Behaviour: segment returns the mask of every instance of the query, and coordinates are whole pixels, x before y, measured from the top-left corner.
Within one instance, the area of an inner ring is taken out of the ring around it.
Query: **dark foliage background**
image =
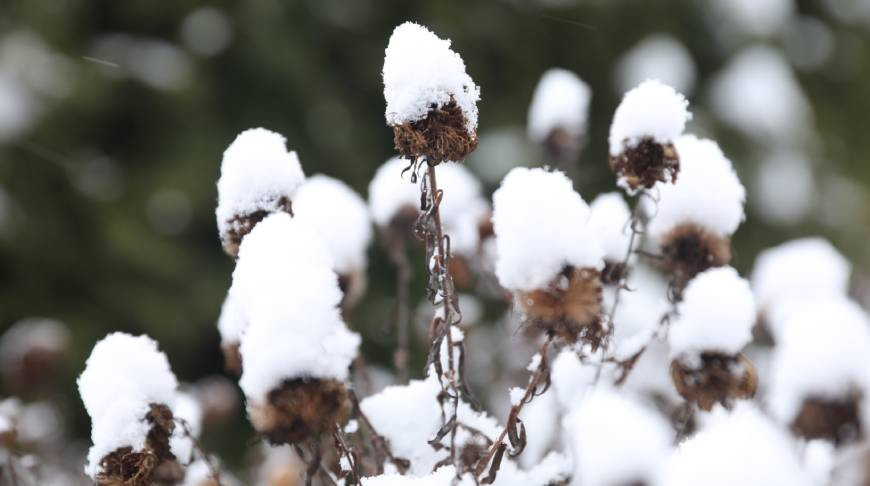
[[[784,39],[723,34],[721,18],[707,1],[617,0],[537,3],[533,1],[265,0],[204,2],[135,0],[10,0],[0,3],[0,43],[23,31],[38,38],[60,61],[60,68],[44,74],[67,86],[64,93],[38,97],[37,113],[25,127],[0,140],[0,331],[28,315],[56,317],[69,325],[74,342],[54,393],[71,417],[73,435],[87,440],[88,423],[73,384],[93,343],[112,329],[149,334],[160,342],[180,379],[190,381],[222,370],[215,324],[234,263],[221,252],[215,228],[216,181],[222,152],[240,130],[258,125],[280,132],[299,153],[307,174],[326,173],[348,182],[363,195],[376,167],[392,154],[391,131],[384,126],[381,72],[383,51],[394,26],[412,19],[451,39],[482,91],[480,135],[499,133],[523,149],[496,156],[481,151],[471,163],[472,168],[546,164],[546,156],[523,140],[527,107],[538,78],[548,67],[561,66],[575,71],[593,87],[589,144],[582,155],[577,187],[587,200],[614,187],[606,164],[608,123],[621,95],[614,82],[614,66],[621,54],[652,32],[667,32],[687,46],[696,64],[698,81],[691,99],[699,128],[718,139],[751,190],[761,146],[718,121],[708,109],[707,80],[744,46],[758,42],[780,48]],[[819,143],[807,150],[820,189],[812,195],[813,210],[794,224],[765,222],[749,205],[747,221],[735,236],[735,266],[747,275],[758,250],[798,235],[823,234],[851,258],[856,268],[855,295],[866,303],[870,293],[865,278],[870,261],[870,209],[866,191],[870,182],[868,119],[870,107],[870,20],[838,17],[831,1],[798,1],[796,11],[824,22],[833,36],[834,46],[824,64],[795,72],[814,110]],[[388,364],[392,337],[388,328],[395,278],[384,252],[376,244],[370,251],[369,291],[365,302],[349,319],[363,331],[370,360]],[[227,48],[206,56],[192,50],[184,20],[202,6],[214,7],[229,28]],[[234,426],[207,432],[206,443],[232,460],[253,435],[240,415]],[[0,76],[17,76],[22,64],[0,67]],[[164,48],[160,56],[146,49],[145,44]],[[32,80],[22,83],[24,92],[35,91]],[[785,180],[775,191],[794,191]],[[420,280],[413,295],[423,295]]]

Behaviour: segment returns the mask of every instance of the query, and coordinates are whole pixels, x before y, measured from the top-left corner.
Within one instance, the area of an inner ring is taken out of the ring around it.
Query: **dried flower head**
[[[413,158],[425,157],[432,165],[448,160],[461,161],[476,148],[478,141],[476,131],[478,114],[476,104],[480,97],[479,90],[465,70],[465,65],[460,56],[450,49],[450,41],[441,39],[424,27],[407,21],[394,29],[385,53],[383,72],[387,124],[394,129],[395,148],[402,157]]]
[[[89,463],[85,471],[100,485],[146,486],[162,477],[171,478],[180,473],[170,439],[175,429],[174,415],[170,408],[176,400],[176,380],[170,369],[165,356],[157,348],[157,343],[145,336],[136,337],[121,333],[112,333],[96,344],[78,381],[81,396],[92,422],[93,445],[88,455]]]
[[[856,442],[864,439],[864,419],[861,412],[863,397],[861,391],[854,390],[843,397],[835,399],[824,397],[809,397],[804,399],[796,416],[790,425],[794,433],[808,440],[819,439],[828,440],[839,446]]]
[[[239,349],[244,365],[239,384],[247,398],[249,418],[259,433],[274,443],[294,443],[326,431],[346,419],[347,413],[339,413],[346,406],[347,394],[343,384],[347,378],[350,362],[356,355],[360,337],[349,331],[342,320],[338,306],[342,297],[331,256],[318,234],[303,223],[285,214],[274,214],[265,219],[245,239],[241,246],[230,292],[239,298],[248,321]]]
[[[758,378],[754,365],[741,353],[733,356],[714,352],[703,352],[696,363],[683,359],[674,359],[671,364],[671,377],[677,391],[688,402],[696,404],[701,409],[709,411],[718,403],[729,408],[733,406],[735,400],[753,398],[757,390]]]
[[[591,91],[588,85],[574,73],[565,69],[553,68],[543,74],[534,92],[528,115],[528,136],[533,141],[542,145],[556,157],[563,160],[574,160],[578,156],[586,135]]]
[[[663,258],[661,262],[665,269],[671,276],[674,289],[679,293],[696,275],[709,269],[727,265],[731,259],[731,251],[730,238],[713,233],[698,225],[690,223],[685,223],[674,228],[660,238],[660,245]]]
[[[0,341],[0,364],[5,384],[10,391],[19,394],[32,394],[39,393],[56,373],[60,366],[67,348],[69,337],[69,332],[65,324],[54,319],[38,318],[28,318],[17,322],[4,332]]]
[[[610,154],[609,167],[617,175],[620,185],[633,192],[641,188],[651,189],[656,183],[669,183],[675,181],[680,168],[680,158],[673,142],[683,133],[686,123],[691,117],[686,99],[672,88],[656,80],[647,80],[626,93],[615,113],[609,136]]]
[[[292,196],[305,178],[296,153],[286,149],[284,136],[262,128],[248,129],[240,133],[224,153],[221,168],[221,175],[217,183],[218,193],[218,203],[216,214],[219,233],[224,249],[231,256],[236,258],[242,238],[250,232],[254,226],[268,215],[277,212],[286,212],[292,214]]]

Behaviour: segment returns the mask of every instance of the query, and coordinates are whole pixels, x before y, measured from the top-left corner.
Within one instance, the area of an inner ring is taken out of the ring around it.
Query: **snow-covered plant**
[[[371,224],[366,203],[355,191],[339,180],[320,174],[307,178],[294,196],[294,217],[313,228],[323,240],[332,258],[335,272],[339,275],[339,285],[343,292],[343,306],[352,307],[362,296],[365,290],[366,280],[367,250],[372,238]]]
[[[604,266],[604,249],[599,237],[589,224],[590,208],[579,194],[574,191],[571,181],[562,173],[538,169],[515,168],[507,175],[493,196],[493,220],[497,256],[495,272],[501,285],[514,293],[514,304],[532,324],[571,343],[580,340],[598,348],[604,332],[601,316],[601,285],[600,272]]]
[[[534,91],[528,114],[527,130],[529,138],[536,143],[541,144],[559,160],[566,164],[574,162],[585,140],[588,127],[588,115],[591,98],[591,90],[587,84],[574,73],[565,69],[555,68],[547,71],[543,74]]]
[[[459,54],[451,50],[450,41],[441,39],[426,28],[413,22],[407,22],[396,27],[386,48],[383,74],[387,124],[393,128],[395,147],[401,156],[411,158],[425,157],[431,165],[450,160],[462,160],[477,147],[478,102],[481,91],[466,72],[465,64]]]
[[[866,312],[853,302],[843,297],[832,297],[806,306],[789,318],[778,335],[777,345],[773,351],[768,402],[774,416],[801,436],[810,439],[826,439],[838,444],[848,444],[866,436],[870,422],[870,402],[867,398],[870,391],[870,321]]]
[[[754,366],[740,351],[752,340],[752,330],[756,316],[754,297],[747,281],[741,278],[732,267],[721,267],[706,270],[691,280],[683,295],[683,299],[677,306],[677,317],[672,321],[669,329],[668,340],[672,357],[671,371],[676,389],[686,400],[708,411],[718,402],[729,407],[735,398],[753,398],[757,385],[757,376]]]
[[[242,243],[230,293],[238,299],[247,322],[239,348],[243,370],[239,383],[247,399],[248,415],[256,430],[273,444],[298,443],[318,434],[329,433],[346,421],[350,412],[346,383],[349,365],[356,355],[360,337],[345,327],[338,307],[342,297],[332,258],[325,243],[314,230],[287,214],[280,213],[269,216],[257,225]]]
[[[305,178],[296,151],[287,151],[284,136],[262,128],[243,130],[224,152],[220,177],[217,183],[218,199],[216,214],[219,235],[225,251],[232,257],[236,257],[242,240],[261,219],[270,214],[281,211],[292,213],[292,197]]]
[[[681,158],[679,149],[674,146],[676,139],[683,133],[686,123],[691,117],[686,99],[674,89],[656,80],[647,80],[625,94],[624,98],[615,111],[609,135],[610,168],[618,178],[619,185],[632,192],[643,188],[650,189],[658,182],[672,182],[678,179]]]
[[[176,399],[177,382],[166,357],[157,347],[157,343],[147,336],[134,336],[122,333],[114,333],[108,335],[94,346],[84,371],[78,378],[79,393],[92,422],[92,446],[88,454],[88,463],[84,471],[98,484],[149,485],[163,474],[173,476],[178,466],[171,439],[176,429],[172,407]]]
[[[676,288],[681,289],[695,275],[709,268],[727,265],[731,258],[730,238],[744,219],[745,190],[731,164],[713,140],[700,139],[692,135],[684,135],[675,140],[674,145],[680,156],[680,178],[673,183],[657,183],[658,201],[655,205],[647,228],[650,236],[658,246]]]

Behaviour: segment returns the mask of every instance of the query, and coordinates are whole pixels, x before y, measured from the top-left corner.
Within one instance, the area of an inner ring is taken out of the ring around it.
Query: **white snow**
[[[573,137],[581,137],[585,135],[587,130],[589,107],[591,99],[591,89],[581,78],[571,71],[559,68],[553,68],[544,73],[535,89],[528,114],[528,135],[531,140],[537,143],[543,143],[554,129],[563,129]]]
[[[694,277],[689,283],[684,292],[683,299],[677,306],[678,315],[670,324],[668,335],[672,356],[693,355],[707,351],[719,352],[729,355],[735,355],[752,340],[752,331],[756,318],[756,311],[754,297],[748,282],[739,276],[733,267],[720,267],[707,270]]]
[[[182,464],[189,464],[193,459],[193,455],[195,444],[192,440],[199,437],[202,426],[202,410],[198,401],[190,394],[186,392],[178,392],[175,397],[174,403],[170,406],[174,417],[182,420],[188,425],[190,433],[193,439],[186,434],[180,422],[176,426],[172,436],[170,438],[170,445],[172,452],[180,462]]]
[[[451,42],[438,37],[426,28],[413,22],[405,22],[394,29],[386,49],[383,69],[384,91],[386,102],[386,122],[392,126],[423,120],[433,106],[441,108],[453,99],[462,111],[467,121],[467,131],[475,134],[478,121],[478,110],[476,104],[480,97],[480,91],[466,71],[464,63],[460,55],[450,49]]]
[[[611,262],[623,262],[627,254],[631,231],[629,224],[631,213],[621,194],[617,192],[612,192],[597,196],[590,205],[590,212],[589,224],[593,231],[597,233],[604,243],[604,260]]]
[[[752,36],[763,37],[775,35],[785,25],[795,12],[795,0],[720,0],[711,4],[715,22],[722,22],[723,18],[731,26]]]
[[[367,206],[364,200],[346,184],[334,178],[318,174],[306,179],[296,193],[293,200],[294,217],[307,224],[317,231],[325,243],[333,259],[335,271],[340,274],[346,274],[364,270],[366,266],[366,250],[372,238],[372,229]]]
[[[601,387],[588,394],[574,411],[564,419],[563,424],[574,463],[572,486],[607,486],[638,483],[649,484],[656,478],[658,469],[669,454],[672,434],[666,422],[651,409],[611,390]]]
[[[543,288],[568,264],[575,267],[601,269],[603,265],[603,246],[599,236],[588,224],[590,209],[578,193],[574,191],[571,181],[563,173],[539,168],[515,168],[509,172],[493,195],[493,220],[497,251],[496,274],[502,286],[511,290],[528,291]]]
[[[798,461],[795,450],[795,445],[788,435],[763,416],[761,412],[748,403],[739,403],[731,414],[682,443],[676,453],[666,462],[661,480],[658,484],[669,486],[810,486],[810,482]]]
[[[108,335],[95,345],[88,360],[84,371],[77,380],[80,395],[92,422],[92,446],[88,454],[88,463],[84,471],[93,478],[98,473],[100,459],[120,447],[129,446],[136,450],[142,450],[149,428],[145,418],[151,403],[170,405],[174,402],[177,382],[166,357],[158,348],[156,342],[145,335],[137,336],[117,332]]]
[[[629,274],[627,284],[631,291],[621,291],[620,300],[614,316],[614,331],[611,350],[617,359],[627,359],[637,352],[641,347],[650,342],[661,326],[661,319],[670,308],[667,298],[667,284],[660,274],[643,265],[633,265]],[[603,297],[603,309],[612,309],[614,294],[611,290],[605,290]]]
[[[758,214],[772,223],[783,225],[795,225],[807,218],[815,203],[818,196],[811,161],[800,151],[779,149],[764,157],[757,168],[757,174],[753,185],[751,205]],[[789,187],[788,192],[780,189],[784,187]]]
[[[779,300],[792,298],[803,299],[825,296],[838,296],[847,294],[852,265],[831,243],[821,237],[806,237],[789,241],[761,252],[756,258],[751,278],[753,288],[759,303],[759,307],[763,309]]]
[[[676,226],[685,223],[693,223],[722,236],[730,236],[745,218],[744,207],[746,192],[729,160],[724,155],[716,143],[711,140],[698,138],[693,135],[684,135],[676,140],[675,146],[680,158],[680,169],[676,182],[672,184],[657,183],[653,191],[659,195],[659,201],[655,206],[648,229],[653,238],[659,238]]]
[[[846,398],[853,388],[866,394],[870,386],[870,322],[865,311],[853,302],[843,299],[833,299],[806,306],[799,312],[792,315],[780,334],[773,352],[768,400],[771,412],[784,423],[790,423],[796,415],[804,399],[808,397],[833,399]]]
[[[481,184],[471,172],[462,164],[450,163],[436,166],[436,180],[439,188],[443,193],[440,209],[444,233],[450,236],[450,246],[453,253],[468,257],[473,257],[477,254],[480,236],[479,229],[480,224],[489,210],[488,201],[483,197]]]
[[[691,93],[694,87],[696,79],[696,66],[688,49],[674,37],[663,33],[654,33],[643,39],[622,55],[617,64],[615,75],[619,89],[623,92],[628,90],[647,79],[657,79],[683,93]]]
[[[617,156],[626,148],[634,147],[642,138],[649,137],[661,144],[671,143],[683,133],[686,123],[692,116],[688,109],[688,102],[682,94],[657,80],[651,79],[645,81],[625,94],[614,114],[609,136],[610,156]]]
[[[247,326],[247,322],[245,314],[238,299],[232,292],[228,292],[222,305],[221,312],[217,322],[217,326],[221,337],[221,345],[239,344],[241,336]]]
[[[811,106],[791,68],[780,52],[769,47],[749,47],[736,55],[712,81],[711,102],[715,114],[720,118],[745,134],[761,141],[790,142],[799,142],[809,129],[812,116]]]
[[[283,213],[276,213],[263,220],[242,242],[230,292],[239,299],[247,317],[248,326],[242,336],[240,351],[245,366],[239,384],[249,399],[262,402],[268,392],[287,378],[303,377],[347,379],[349,364],[356,355],[360,340],[358,335],[348,330],[342,320],[338,306],[342,296],[327,247],[313,229]]]
[[[581,362],[576,351],[571,348],[565,348],[556,356],[551,365],[551,375],[552,385],[559,405],[563,411],[567,412],[574,409],[578,403],[594,383],[598,365]]]
[[[221,175],[217,183],[218,199],[216,214],[219,232],[222,236],[231,229],[230,222],[234,217],[247,215],[260,210],[271,212],[277,211],[279,200],[283,197],[290,199],[305,178],[296,151],[287,151],[284,136],[260,127],[241,132],[224,152],[221,167]]]
[[[418,209],[420,205],[420,191],[416,184],[411,182],[411,169],[403,174],[403,170],[409,166],[409,160],[393,157],[379,167],[369,185],[368,190],[368,199],[369,207],[372,218],[377,225],[382,227],[387,226],[400,209],[407,206]],[[440,167],[451,164],[439,164]]]

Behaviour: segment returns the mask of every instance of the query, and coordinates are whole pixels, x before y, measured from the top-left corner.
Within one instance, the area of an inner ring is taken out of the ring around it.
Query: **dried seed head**
[[[238,256],[239,247],[243,238],[261,221],[267,216],[276,212],[285,212],[292,215],[291,201],[285,197],[281,197],[274,202],[266,205],[273,207],[270,209],[262,209],[246,214],[236,215],[231,219],[227,223],[225,231],[221,233],[221,239],[224,250],[228,255],[234,258]]]
[[[17,395],[37,395],[45,391],[45,388],[56,375],[65,355],[69,339],[69,332],[65,324],[54,319],[38,318],[27,318],[15,323],[0,337],[0,370],[8,390]]]
[[[424,119],[393,126],[395,148],[401,156],[411,159],[425,157],[432,166],[447,161],[462,161],[478,146],[478,138],[476,132],[468,130],[468,121],[457,103],[451,99],[449,103],[441,107],[433,106]]]
[[[838,446],[855,442],[864,438],[860,409],[861,397],[860,392],[855,391],[848,396],[841,399],[817,398],[808,398],[804,400],[796,417],[791,424],[791,429],[798,435],[808,440],[819,439],[829,440]]]
[[[526,321],[570,343],[581,341],[589,344],[596,350],[604,336],[601,320],[602,287],[599,273],[596,269],[567,267],[545,288],[540,290],[515,292],[515,303],[523,314]]]
[[[221,347],[224,359],[224,369],[230,373],[237,376],[242,373],[242,359],[239,350],[240,345],[238,341],[233,343],[224,343]]]
[[[363,270],[356,271],[338,274],[338,283],[343,295],[341,303],[342,308],[346,310],[352,308],[360,301],[366,290],[367,284],[366,272]]]
[[[645,137],[633,146],[627,147],[617,155],[609,157],[609,165],[611,170],[632,192],[641,188],[650,189],[658,182],[669,183],[676,181],[680,166],[680,161],[673,143],[661,144],[651,138]]]
[[[731,256],[730,239],[709,231],[698,225],[690,223],[686,223],[678,226],[662,237],[660,242],[666,270],[672,275],[675,288],[679,293],[694,276],[710,268],[724,266],[730,262]]]
[[[755,395],[758,380],[757,373],[754,366],[743,354],[729,355],[711,352],[700,353],[699,363],[687,363],[685,359],[674,359],[671,364],[671,374],[672,380],[679,394],[689,402],[695,404],[702,409],[709,412],[717,402],[730,409],[736,399],[750,399]]]
[[[336,424],[343,425],[348,419],[350,410],[347,387],[340,381],[328,379],[312,379],[298,378],[284,381],[281,386],[269,392],[265,403],[249,403],[248,415],[256,430],[272,444],[295,444],[332,430]]]
[[[150,486],[160,480],[168,482],[181,480],[183,473],[170,449],[169,440],[176,426],[171,410],[165,405],[152,403],[149,410],[144,418],[151,427],[146,438],[145,447],[140,451],[135,451],[129,446],[119,448],[100,459],[100,471],[95,478],[96,485],[105,486]]]

